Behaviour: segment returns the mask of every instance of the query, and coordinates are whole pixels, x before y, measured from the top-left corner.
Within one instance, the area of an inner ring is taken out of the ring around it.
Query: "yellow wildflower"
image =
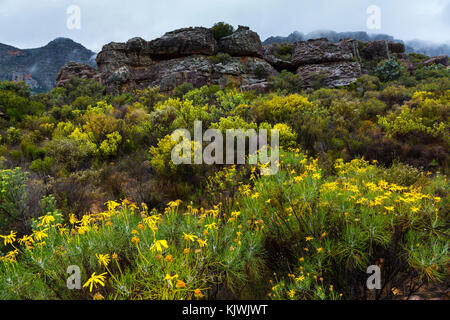
[[[104,280],[105,282],[105,275],[107,274],[106,272],[98,275],[94,272],[88,280],[83,286],[83,288],[85,287],[89,287],[90,292],[92,292],[93,287],[97,288],[97,284],[103,286],[105,285]]]
[[[17,232],[11,231],[9,235],[4,235],[6,236],[0,235],[0,237],[4,239],[4,245],[11,244],[15,242],[16,238],[16,236]]]
[[[135,244],[135,245],[139,245],[137,244],[141,241],[140,240],[138,237],[134,236],[133,238],[132,236],[131,242]]]
[[[204,296],[201,290],[200,289],[196,289],[194,292],[195,297],[199,299],[203,298]]]
[[[185,282],[181,280],[177,280],[176,284],[176,288],[182,289],[186,287],[186,286]]]
[[[198,239],[198,237],[192,234],[187,234],[183,232],[184,238],[186,241],[191,242],[191,241],[194,242],[197,237]]]
[[[152,251],[152,252],[156,250],[158,252],[162,252],[163,250],[163,248],[168,248],[168,245],[166,240],[158,240],[150,247],[150,251]]]
[[[178,276],[177,274],[176,274],[172,276],[170,274],[166,274],[165,278],[164,279],[164,280],[168,280],[167,281],[171,288],[172,287],[173,287],[172,279],[173,281],[174,279],[179,277]]]
[[[207,246],[207,239],[203,240],[199,238],[198,240],[197,238],[197,241],[198,243],[201,248]]]
[[[100,265],[105,265],[103,266],[107,267],[111,259],[110,258],[109,254],[97,254],[94,256],[96,256]]]

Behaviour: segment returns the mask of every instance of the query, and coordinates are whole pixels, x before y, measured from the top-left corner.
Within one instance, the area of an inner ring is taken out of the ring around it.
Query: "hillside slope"
[[[15,81],[24,81],[29,85],[33,92],[49,91],[53,87],[60,68],[69,62],[82,62],[95,67],[95,53],[87,49],[80,44],[66,38],[58,38],[48,43],[46,46],[33,49],[21,49],[0,43],[0,81],[6,80]]]

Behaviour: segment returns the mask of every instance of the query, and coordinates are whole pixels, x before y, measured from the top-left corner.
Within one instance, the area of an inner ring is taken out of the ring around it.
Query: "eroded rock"
[[[298,72],[301,76],[303,80],[303,86],[308,87],[313,86],[315,81],[320,81],[320,84],[329,87],[336,87],[349,85],[357,80],[361,75],[361,65],[357,62],[353,62],[345,61],[343,62],[333,62],[307,65],[299,67]]]
[[[65,87],[66,83],[69,81],[72,76],[76,76],[85,79],[91,79],[99,81],[101,76],[100,72],[94,68],[88,65],[83,63],[70,62],[61,68],[57,76],[56,81],[56,87]]]
[[[239,26],[239,28],[231,35],[223,38],[218,41],[219,51],[225,53],[227,53],[232,56],[247,56],[263,58],[263,49],[261,41],[259,35],[255,32],[251,31],[248,27]]]
[[[216,52],[216,42],[210,29],[202,27],[191,28],[184,28],[169,32],[162,37],[149,42],[148,44],[150,52],[150,57],[158,59],[170,59],[194,55],[214,55]]]
[[[295,66],[301,66],[315,64],[335,62],[352,61],[356,58],[356,41],[352,40],[343,40],[337,43],[331,42],[324,38],[320,39],[305,41],[296,42],[293,53],[292,62]]]
[[[441,56],[433,57],[423,62],[423,63],[425,66],[429,66],[435,64],[441,64],[445,66],[448,66],[448,57],[447,55],[443,55]]]

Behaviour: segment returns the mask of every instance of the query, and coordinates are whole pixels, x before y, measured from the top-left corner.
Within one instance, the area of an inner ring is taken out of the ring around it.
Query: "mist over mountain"
[[[267,45],[275,43],[291,43],[299,41],[304,41],[312,39],[325,38],[333,42],[337,42],[342,39],[353,39],[363,41],[369,41],[384,40],[392,42],[401,42],[405,44],[407,53],[421,53],[429,56],[450,55],[450,45],[446,44],[438,44],[427,41],[419,40],[404,41],[399,39],[395,39],[393,36],[385,34],[370,34],[364,31],[350,32],[338,32],[330,30],[318,30],[306,34],[296,31],[285,37],[281,36],[273,36],[266,39],[263,43],[263,45]]]
[[[89,50],[80,44],[68,38],[57,38],[43,47],[31,49],[21,49],[0,43],[0,81],[8,80],[11,81],[23,81],[31,88],[32,92],[44,92],[52,89],[55,83],[55,80],[60,68],[69,62],[81,62],[92,66],[96,66],[95,59],[95,53]]]

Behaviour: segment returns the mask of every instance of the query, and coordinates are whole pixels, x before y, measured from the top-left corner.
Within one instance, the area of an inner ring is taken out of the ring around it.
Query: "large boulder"
[[[327,63],[306,65],[299,67],[298,72],[302,78],[304,87],[309,87],[313,86],[315,80],[321,79],[323,85],[330,87],[346,86],[356,81],[361,75],[361,65],[357,62],[331,62]]]
[[[163,37],[153,40],[148,43],[151,57],[157,59],[170,59],[194,55],[214,55],[216,51],[216,42],[210,29],[201,27],[190,28],[185,28],[166,33]]]
[[[389,42],[388,44],[388,48],[390,52],[390,53],[397,54],[404,54],[406,50],[405,44],[400,42]]]
[[[353,61],[357,54],[356,41],[352,40],[342,40],[337,43],[330,42],[325,37],[320,39],[318,39],[296,42],[293,53],[292,62],[295,66],[300,66],[314,64],[348,61]]]
[[[262,58],[264,52],[260,38],[258,34],[252,31],[247,27],[239,26],[237,30],[231,35],[218,40],[219,51],[223,53],[227,53],[232,56],[247,56],[258,57]]]
[[[102,47],[102,51],[97,56],[96,62],[102,74],[102,78],[106,80],[110,76],[118,69],[124,66],[139,67],[150,66],[153,62],[149,54],[149,47],[147,42],[141,38],[134,38],[125,43],[120,43],[112,42]]]
[[[99,71],[92,67],[88,65],[83,63],[70,62],[61,68],[57,76],[56,81],[56,87],[65,87],[66,83],[70,80],[70,78],[74,76],[84,79],[92,79],[100,82],[100,75]]]
[[[218,63],[209,57],[200,55],[195,55],[187,57],[165,60],[163,60],[148,67],[137,68],[133,68],[125,66],[116,70],[108,79],[105,83],[110,93],[121,93],[136,89],[159,86],[162,92],[171,91],[176,87],[186,82],[192,83],[194,87],[200,87],[206,85],[216,84],[223,87],[231,83],[233,86],[238,87],[244,90],[256,89],[260,91],[269,89],[268,78],[272,75],[278,74],[273,67],[265,61],[259,58],[251,57],[240,58],[236,57],[223,62]]]
[[[389,45],[387,41],[383,40],[378,40],[376,41],[369,42],[365,42],[362,44],[362,48],[360,48],[360,53],[361,57],[367,60],[377,60],[386,59],[390,58]]]

